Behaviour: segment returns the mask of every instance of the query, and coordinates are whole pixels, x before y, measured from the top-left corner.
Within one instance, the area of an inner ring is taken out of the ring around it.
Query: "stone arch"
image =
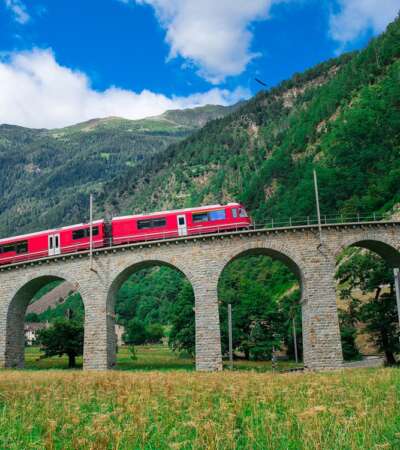
[[[249,242],[238,247],[229,253],[223,258],[220,270],[218,276],[218,283],[225,268],[234,260],[243,256],[258,255],[264,255],[280,261],[289,267],[297,277],[299,281],[301,292],[301,302],[304,302],[306,298],[305,267],[305,265],[300,257],[285,245],[267,241],[261,242]]]
[[[69,281],[79,289],[79,283],[70,277],[69,274],[56,270],[57,271],[48,270],[41,273],[37,273],[25,275],[13,291],[9,301],[6,305],[5,318],[6,322],[5,359],[4,363],[5,367],[23,368],[24,364],[24,352],[25,344],[24,327],[25,315],[29,302],[38,290],[52,281],[59,280]],[[84,293],[80,292],[85,307]]]
[[[384,236],[378,236],[372,233],[368,233],[362,236],[353,236],[342,241],[335,251],[335,259],[339,256],[341,252],[350,247],[357,247],[367,249],[377,254],[387,261],[391,265],[394,267],[400,267],[400,244],[393,242],[393,240]]]
[[[151,267],[158,266],[168,267],[179,272],[185,276],[194,289],[194,281],[192,272],[179,263],[175,259],[164,258],[156,257],[158,258],[141,259],[139,260],[127,261],[123,267],[118,267],[118,269],[111,272],[110,285],[108,289],[106,302],[107,320],[107,354],[108,366],[111,367],[115,366],[116,362],[116,350],[115,319],[115,305],[117,293],[123,284],[131,275],[140,270]]]
[[[297,254],[287,246],[279,242],[273,242],[266,240],[261,241],[249,242],[237,247],[223,258],[221,269],[218,278],[218,286],[219,288],[222,276],[225,269],[232,262],[239,258],[247,256],[254,256],[263,255],[282,262],[294,273],[299,283],[301,294],[300,301],[303,318],[306,299],[306,291],[307,287],[305,281],[305,265],[300,255]],[[303,325],[303,335],[305,328]]]
[[[165,266],[178,271],[184,275],[193,286],[193,278],[192,273],[179,263],[172,259],[161,258],[153,258],[129,262],[122,268],[118,268],[118,271],[113,271],[111,279],[110,287],[107,294],[107,308],[114,309],[115,296],[122,284],[134,273],[145,268],[155,266]]]
[[[359,248],[368,250],[379,256],[390,266],[394,268],[396,267],[400,267],[400,242],[396,240],[389,229],[385,228],[379,232],[374,232],[371,230],[352,235],[342,240],[335,250],[335,259],[338,265],[340,262],[339,257],[342,252],[350,248]],[[360,342],[356,342],[356,346],[361,353],[363,353],[363,346],[360,347]]]

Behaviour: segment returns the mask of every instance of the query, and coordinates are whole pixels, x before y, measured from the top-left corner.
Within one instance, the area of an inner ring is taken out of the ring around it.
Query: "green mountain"
[[[398,179],[400,174],[399,143],[399,89],[400,23],[398,19],[379,37],[371,41],[367,48],[323,63],[291,79],[235,108],[206,107],[188,111],[170,111],[158,117],[135,121],[113,118],[95,120],[58,130],[33,130],[6,125],[0,126],[0,166],[2,170],[0,209],[0,234],[4,235],[85,220],[87,216],[88,192],[95,192],[96,215],[128,213],[235,200],[243,202],[257,222],[315,214],[312,180],[312,168],[318,169],[322,214],[361,214],[395,209],[400,200]]]
[[[199,131],[181,142],[172,145],[156,158],[152,158],[110,184],[98,198],[98,205],[110,205],[120,212],[152,210],[234,200],[243,202],[256,222],[260,223],[315,214],[315,205],[312,170],[316,168],[319,176],[320,200],[323,215],[340,214],[352,215],[385,212],[392,214],[397,211],[400,197],[400,18],[383,35],[373,40],[366,49],[331,60],[293,78],[268,92],[263,92],[226,117],[210,122]],[[233,304],[234,347],[253,359],[270,358],[272,345],[278,348],[285,344],[290,355],[294,350],[290,321],[294,316],[297,324],[297,341],[301,347],[301,314],[299,304],[300,293],[294,275],[281,263],[262,257],[236,259],[224,272],[219,287],[220,314],[223,350],[227,345],[227,304]],[[150,272],[128,282],[120,292],[116,308],[118,320],[130,327],[130,317],[138,318],[144,323],[157,320],[159,290],[164,293],[163,278]],[[194,342],[193,294],[182,279],[179,293],[166,314],[171,327],[170,345],[192,351]],[[342,339],[346,358],[358,355],[355,340],[354,320],[364,320],[362,316],[351,317],[342,310],[340,315]],[[155,290],[151,297],[146,293],[146,283],[152,277]],[[370,329],[376,329],[376,305],[372,301],[374,323],[366,321]],[[391,312],[396,311],[396,301],[392,298],[385,303]],[[383,321],[386,327],[395,326],[396,322]],[[386,280],[378,278],[378,285],[384,284]]]
[[[124,213],[238,200],[244,203],[258,222],[264,222],[272,218],[315,215],[312,169],[316,168],[319,175],[322,214],[353,214],[392,210],[400,201],[400,107],[400,18],[388,27],[386,33],[371,41],[366,49],[324,63],[283,83],[267,92],[262,92],[233,113],[221,119],[210,122],[203,128],[183,141],[172,145],[161,155],[151,158],[142,165],[134,168],[106,187],[98,202],[100,209],[104,204]]]
[[[373,40],[366,49],[330,60],[294,77],[268,92],[262,92],[224,117],[210,121],[201,129],[182,140],[173,142],[163,151],[148,151],[140,162],[136,161],[110,181],[97,185],[96,206],[99,217],[105,212],[128,213],[235,200],[243,202],[255,220],[260,223],[273,219],[314,215],[315,209],[312,169],[318,170],[322,214],[368,214],[374,211],[392,214],[397,211],[400,198],[400,18],[383,35]],[[255,359],[270,357],[272,344],[279,348],[282,342],[293,352],[291,321],[294,313],[298,325],[297,340],[301,339],[299,295],[294,275],[278,262],[261,257],[235,260],[226,270],[221,280],[219,293],[223,346],[227,343],[226,307],[228,303],[233,304],[234,346]],[[193,349],[194,335],[193,293],[182,277],[166,268],[150,268],[134,274],[120,291],[116,309],[118,321],[128,326],[134,317],[145,324],[159,322],[170,326],[171,345],[177,348]],[[101,125],[94,121],[61,131],[66,136],[76,133],[83,138],[87,126],[103,127],[104,137],[115,132],[114,136],[124,135],[119,128],[117,133],[111,120]],[[155,120],[164,123],[171,121],[184,129],[193,118],[174,110]],[[354,340],[355,330],[346,328],[342,320],[342,333]],[[60,309],[47,313],[47,319],[63,313]],[[98,146],[104,142],[98,140],[93,145],[99,155]],[[197,114],[197,127],[205,124]],[[271,331],[278,332],[279,340],[274,342],[275,336]],[[64,211],[65,219],[71,217],[70,211]],[[27,140],[33,131],[25,131]],[[85,196],[81,204],[88,204]]]
[[[2,174],[0,178],[0,236],[9,235],[77,222],[87,219],[88,192],[100,192],[103,185],[119,175],[126,173],[128,169],[138,167],[147,159],[161,154],[168,146],[181,140],[199,129],[209,121],[223,116],[233,111],[236,107],[209,106],[179,111],[169,111],[159,116],[135,121],[112,117],[92,120],[73,126],[55,130],[31,129],[9,125],[0,125],[0,167]]]

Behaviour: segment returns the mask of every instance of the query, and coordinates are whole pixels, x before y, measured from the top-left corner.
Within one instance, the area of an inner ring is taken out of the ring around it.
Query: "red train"
[[[251,225],[251,220],[248,216],[244,207],[237,203],[230,203],[226,205],[216,205],[159,212],[149,214],[118,217],[113,218],[110,223],[100,219],[93,222],[92,227],[93,236],[92,241],[94,248],[144,241],[195,235],[247,228]],[[75,225],[7,238],[0,239],[0,265],[32,260],[49,256],[71,253],[89,249],[90,243],[90,226],[87,222]]]

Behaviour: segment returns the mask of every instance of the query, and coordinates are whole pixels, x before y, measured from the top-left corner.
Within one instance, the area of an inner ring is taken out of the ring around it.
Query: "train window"
[[[77,239],[81,239],[85,237],[85,229],[80,229],[78,230],[73,230],[72,235],[72,239],[76,240]]]
[[[14,243],[12,244],[8,244],[4,245],[4,253],[13,252],[15,252],[15,245]]]
[[[233,218],[237,218],[238,216],[238,212],[237,208],[232,208],[232,216]]]
[[[75,240],[81,239],[84,238],[89,238],[90,236],[90,228],[81,228],[83,229],[73,230],[72,233],[72,239]],[[93,236],[95,236],[99,234],[99,227],[97,226],[92,229]]]
[[[248,216],[244,208],[240,208],[240,214],[239,212],[240,217],[244,217],[244,218],[248,217]]]
[[[208,215],[208,213],[197,213],[192,215],[193,222],[205,222],[209,220]]]
[[[26,253],[28,250],[28,242],[26,241],[21,241],[19,242],[18,242],[7,244],[0,246],[0,253],[16,252],[17,254]]]
[[[179,225],[185,225],[185,217],[179,217],[178,220]]]
[[[16,252],[17,254],[26,253],[28,250],[28,242],[26,241],[21,241],[16,244]]]
[[[162,227],[166,226],[166,219],[164,218],[157,218],[159,219],[154,219],[152,225],[154,227]]]
[[[209,212],[209,220],[212,221],[221,220],[225,220],[226,218],[226,214],[225,210],[215,210],[217,211],[213,211]]]
[[[203,222],[210,221],[225,220],[226,218],[226,214],[225,210],[217,210],[215,211],[205,212],[194,214],[192,215],[193,221],[194,222]]]
[[[166,219],[164,218],[159,218],[150,220],[152,219],[139,220],[137,223],[138,229],[144,229],[157,228],[166,226]]]
[[[138,229],[146,229],[151,228],[151,220],[139,220],[137,223]]]

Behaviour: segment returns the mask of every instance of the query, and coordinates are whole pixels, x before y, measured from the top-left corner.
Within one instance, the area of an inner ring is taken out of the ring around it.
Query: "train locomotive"
[[[245,229],[251,227],[251,220],[242,204],[236,203],[230,203],[226,205],[212,205],[200,207],[125,216],[115,217],[110,221],[98,220],[92,222],[92,249],[153,240],[157,240]],[[90,223],[82,223],[74,225],[7,238],[0,239],[0,265],[10,264],[25,261],[29,261],[47,257],[84,251],[90,249]]]

